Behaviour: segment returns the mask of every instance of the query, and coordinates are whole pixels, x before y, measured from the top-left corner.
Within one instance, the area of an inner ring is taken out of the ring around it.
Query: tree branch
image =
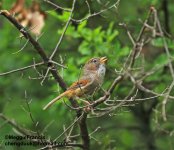
[[[44,62],[40,62],[40,63],[33,64],[28,66],[17,69],[12,70],[7,72],[1,73],[0,72],[0,76],[8,75],[14,73],[26,70],[34,67],[39,66],[44,64]]]
[[[19,24],[15,18],[11,16],[9,12],[6,10],[1,10],[0,13],[0,15],[2,15],[6,18],[22,33],[25,38],[29,40],[29,42],[30,42],[41,57],[43,60],[46,65],[47,63],[47,67],[51,67],[50,71],[55,79],[59,84],[62,89],[65,90],[66,90],[67,86],[66,84],[61,77],[57,72],[55,67],[54,65],[47,56],[44,50],[38,42],[25,30],[23,26]],[[86,123],[86,120],[87,114],[84,113],[82,117],[83,119],[79,122],[80,132],[81,130],[81,135],[84,146],[84,150],[88,150],[89,148],[89,138],[88,131]],[[78,107],[78,103],[75,100],[71,99],[70,98],[70,102],[73,107],[76,108]],[[82,111],[81,110],[77,110],[77,117],[79,117],[82,113]],[[74,0],[74,5],[75,3],[75,1],[77,0]],[[56,49],[55,53],[57,51]]]
[[[44,0],[45,2],[55,7],[57,8],[55,9],[59,9],[63,11],[71,12],[71,9],[67,8],[62,8],[64,7],[58,6],[58,5],[54,3],[49,0]]]
[[[128,68],[128,71],[129,69],[130,71],[133,66],[135,62],[136,56],[138,51],[140,51],[141,47],[139,45],[141,44],[139,44],[141,40],[144,33],[146,27],[145,24],[147,24],[153,11],[153,10],[151,7],[147,16],[146,20],[145,20],[143,25],[135,42],[135,44],[126,61],[124,65],[126,68],[125,67],[125,72],[122,73],[124,74],[119,75],[114,81],[104,96],[93,102],[92,107],[95,107],[107,100],[108,97],[109,99],[109,97],[113,92],[117,84],[121,82],[127,75],[126,71]],[[129,32],[126,33],[130,34]],[[129,64],[127,67],[128,62]],[[122,104],[121,102],[120,106]]]
[[[66,23],[65,28],[64,26],[63,32],[60,37],[58,42],[53,52],[50,57],[50,60],[52,60],[58,50],[59,47],[62,41],[68,27],[70,23],[73,13],[75,6],[76,0],[73,0],[73,2],[71,12],[67,22]]]
[[[61,77],[57,72],[55,67],[54,64],[49,61],[49,59],[46,54],[44,50],[38,42],[28,33],[22,25],[18,23],[16,19],[10,15],[10,13],[6,10],[1,10],[0,13],[0,15],[2,15],[8,19],[23,35],[25,38],[29,40],[29,41],[41,57],[43,60],[46,65],[47,63],[47,66],[53,68],[50,71],[55,79],[64,90],[66,90],[66,86],[67,87],[65,83]]]

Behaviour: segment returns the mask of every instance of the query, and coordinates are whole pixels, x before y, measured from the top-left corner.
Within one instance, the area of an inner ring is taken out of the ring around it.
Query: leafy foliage
[[[89,58],[93,57],[108,56],[107,72],[103,88],[107,89],[118,75],[120,70],[124,67],[124,63],[133,47],[125,31],[118,24],[121,22],[126,22],[133,36],[135,37],[142,25],[138,22],[138,18],[144,19],[147,14],[148,9],[150,5],[155,5],[158,9],[162,5],[161,1],[154,0],[143,1],[135,0],[131,2],[121,1],[117,11],[111,10],[105,12],[100,16],[96,16],[82,22],[76,26],[72,22],[68,27],[56,57],[54,60],[67,66],[67,69],[57,67],[58,72],[69,86],[73,81],[77,80],[81,72],[81,67]],[[173,132],[173,101],[169,98],[166,108],[168,121],[163,121],[161,113],[161,107],[164,97],[156,97],[146,101],[141,101],[135,102],[135,105],[116,109],[112,112],[99,118],[90,118],[87,123],[90,134],[98,127],[100,127],[98,131],[91,135],[91,149],[113,149],[126,150],[135,149],[150,150],[151,143],[154,149],[166,150],[171,148],[174,143]],[[36,69],[32,69],[19,72],[0,77],[0,93],[1,97],[0,108],[0,112],[7,116],[11,119],[15,119],[16,123],[36,132],[35,130],[44,131],[45,136],[54,139],[63,132],[63,124],[67,127],[73,122],[75,113],[61,101],[60,101],[53,107],[47,111],[43,111],[42,107],[53,98],[63,91],[56,83],[51,76],[47,78],[42,86],[40,85],[41,79],[34,79],[39,77],[38,72],[45,74],[47,69],[43,66]],[[33,64],[33,58],[35,62],[41,62],[40,58],[29,43],[22,51],[18,52],[27,41],[21,38],[17,30],[6,20],[1,17],[0,28],[0,53],[0,64],[1,62],[0,72],[4,72],[32,64]],[[143,51],[138,59],[137,57],[132,73],[138,81],[140,74],[158,68],[153,74],[148,76],[141,84],[157,93],[163,93],[168,88],[172,81],[172,79],[168,65],[169,60],[164,50],[164,42],[162,37],[155,37],[151,42],[154,52],[157,48],[157,55],[153,56],[148,52],[144,59]],[[51,54],[63,32],[64,26],[70,16],[70,12],[53,10],[45,1],[40,4],[48,13],[46,24],[43,30],[44,33],[39,41],[49,55]],[[133,85],[130,80],[125,80],[116,87],[110,99],[123,99],[128,95],[131,90]],[[16,134],[16,132],[7,124],[2,121],[0,124],[0,143],[3,143],[5,135],[10,134]],[[73,16],[80,18],[88,15],[88,10],[85,3],[79,1],[76,15]],[[91,0],[90,5],[93,12],[103,9],[103,1],[92,2]],[[174,48],[173,39],[165,37],[169,48],[173,63]],[[30,117],[26,101],[31,101],[30,106],[34,120],[39,122],[37,130]],[[138,91],[136,98],[142,99],[153,95],[145,94]],[[172,1],[169,0],[169,13],[171,17],[174,11]],[[66,7],[70,7],[69,1],[60,1],[59,4]],[[4,2],[4,9],[9,9],[12,1],[8,0],[8,2]],[[159,9],[160,18],[163,22],[163,10]],[[75,126],[73,133],[75,136],[78,132],[78,127]],[[170,27],[174,26],[174,22],[171,18]],[[100,91],[95,97],[100,97],[102,92]],[[59,140],[64,141],[64,135]],[[170,96],[174,96],[173,89]],[[173,28],[171,28],[171,35],[174,31]],[[81,142],[77,137],[75,141]],[[46,129],[44,125],[49,125]],[[164,51],[158,51],[160,48]],[[103,108],[102,104],[99,108]],[[148,139],[152,139],[150,143]],[[70,102],[66,101],[67,105]],[[153,110],[148,110],[149,107]],[[18,147],[13,148],[18,150]],[[7,149],[11,149],[9,146]]]

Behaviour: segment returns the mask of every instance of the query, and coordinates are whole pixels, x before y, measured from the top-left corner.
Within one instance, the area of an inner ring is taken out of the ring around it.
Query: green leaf
[[[63,22],[67,22],[70,15],[70,12],[68,12],[64,11],[63,14],[59,15],[59,13],[58,15],[56,11],[48,11],[49,14],[54,17],[58,19]]]
[[[69,26],[66,31],[65,35],[72,36],[70,37],[77,38],[81,37],[79,33],[75,31],[75,27],[73,26]],[[59,30],[58,29],[58,34],[62,34],[63,30],[63,29]]]
[[[54,17],[58,19],[59,19],[59,15],[54,11],[48,11],[48,15],[49,14]]]
[[[86,19],[85,21],[84,21],[78,25],[78,27],[77,31],[80,32],[83,28],[84,30],[85,25],[86,27],[87,21]]]
[[[167,55],[166,54],[162,54],[160,55],[155,59],[154,64],[159,65],[163,65],[167,64],[168,60]]]
[[[89,46],[89,43],[85,41],[83,42],[82,43],[79,47],[78,50],[82,55],[91,55],[91,50]]]
[[[112,42],[114,39],[119,33],[117,30],[113,30],[115,31],[110,35],[107,37],[107,41],[110,42]]]
[[[152,45],[158,47],[164,47],[164,41],[162,40],[166,40],[168,48],[174,49],[174,41],[170,39],[166,38],[165,39],[161,38],[157,38],[152,40]]]

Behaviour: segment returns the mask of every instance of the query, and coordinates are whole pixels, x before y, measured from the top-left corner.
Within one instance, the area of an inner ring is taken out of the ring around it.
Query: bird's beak
[[[100,63],[105,64],[107,62],[107,58],[105,57],[101,57],[100,59]]]

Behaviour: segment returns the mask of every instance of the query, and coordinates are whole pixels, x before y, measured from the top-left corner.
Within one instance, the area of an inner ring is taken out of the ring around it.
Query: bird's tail
[[[67,93],[66,92],[68,91],[66,91],[64,92],[49,102],[43,109],[44,110],[45,110],[51,106],[56,102],[66,95]]]

